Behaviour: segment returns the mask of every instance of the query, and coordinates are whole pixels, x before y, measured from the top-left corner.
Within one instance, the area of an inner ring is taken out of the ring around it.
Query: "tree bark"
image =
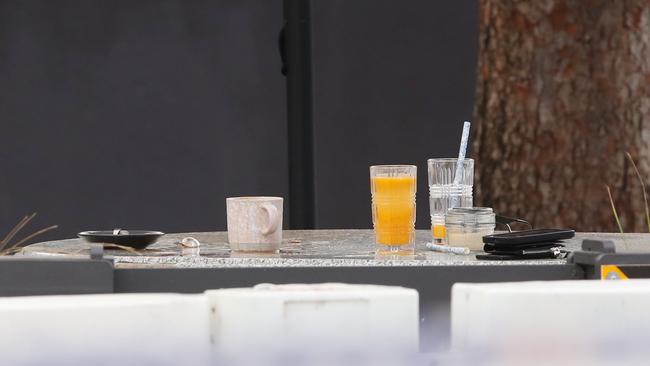
[[[500,214],[530,219],[536,227],[567,227],[582,231],[617,231],[605,186],[609,184],[626,231],[647,231],[641,186],[624,154],[630,152],[644,178],[650,180],[650,0],[480,0],[480,34],[475,123],[474,153],[477,160],[476,199],[479,204],[492,207]]]

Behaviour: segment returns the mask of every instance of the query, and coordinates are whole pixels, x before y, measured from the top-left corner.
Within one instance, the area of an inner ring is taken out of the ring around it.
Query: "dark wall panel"
[[[126,1],[43,0],[39,1],[0,1],[0,234],[27,212],[39,211],[39,224],[59,224],[61,229],[49,238],[68,237],[83,229],[124,227],[158,229],[166,232],[225,229],[225,197],[229,195],[258,194],[287,195],[287,153],[284,80],[277,51],[277,35],[283,21],[281,0],[204,0]]]
[[[26,212],[39,211],[38,225],[59,224],[62,228],[47,238],[68,237],[83,229],[123,227],[160,229],[168,232],[225,229],[224,198],[229,195],[258,194],[287,195],[287,141],[284,81],[277,52],[277,33],[282,23],[282,0],[214,0],[102,1],[56,0],[0,1],[0,231],[5,231]],[[368,165],[384,163],[415,163],[419,165],[418,227],[427,227],[426,157],[455,155],[462,120],[471,116],[477,43],[477,1],[379,0],[313,0],[316,217],[318,227],[370,227]]]
[[[375,164],[391,164],[402,163],[418,165],[418,227],[429,227],[428,192],[426,180],[426,159],[432,157],[454,157],[457,153],[463,119],[471,119],[473,102],[478,35],[478,0],[446,1],[416,0],[316,0],[313,4],[314,90],[316,213],[317,226],[323,228],[365,228],[371,226],[369,179],[368,166]]]

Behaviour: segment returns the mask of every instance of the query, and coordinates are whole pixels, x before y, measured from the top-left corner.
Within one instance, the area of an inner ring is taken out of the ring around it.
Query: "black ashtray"
[[[84,231],[76,234],[81,238],[91,243],[104,243],[113,244],[130,247],[136,249],[143,249],[157,241],[157,240],[165,234],[159,231],[129,230],[116,229],[111,231]]]

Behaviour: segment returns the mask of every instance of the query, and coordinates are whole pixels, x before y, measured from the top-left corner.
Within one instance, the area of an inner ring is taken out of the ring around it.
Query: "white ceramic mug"
[[[235,251],[278,251],[282,240],[283,197],[231,197],[226,199],[227,215],[228,238],[231,249]]]

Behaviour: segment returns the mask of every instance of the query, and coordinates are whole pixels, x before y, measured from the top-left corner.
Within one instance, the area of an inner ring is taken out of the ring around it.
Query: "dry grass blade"
[[[7,234],[0,242],[0,250],[1,252],[4,248],[17,232],[24,226],[25,222],[28,218],[28,216],[24,216]]]
[[[139,256],[143,254],[131,247],[125,246],[120,245],[111,243],[105,243],[102,245],[106,248],[116,248],[125,250],[131,253],[135,254]]]
[[[29,216],[27,215],[26,215],[14,226],[0,242],[0,245],[4,245],[4,243],[8,242],[12,236],[13,235],[22,227]]]
[[[58,225],[53,225],[48,227],[47,227],[36,232],[26,237],[15,244],[10,246],[13,248],[17,248],[26,243],[30,240],[37,236],[47,232],[55,229],[58,228]]]
[[[8,248],[2,251],[0,251],[0,256],[9,255],[17,253],[21,251],[22,249],[23,248],[10,247],[12,248]]]
[[[144,254],[140,252],[133,248],[126,246],[119,245],[110,243],[103,243],[102,245],[106,248],[113,248],[122,249],[139,256],[143,255]],[[14,254],[21,251],[24,248],[16,246],[11,247],[4,250],[0,251],[0,256]],[[55,227],[49,227],[51,228],[46,228],[48,229],[53,228]]]
[[[648,202],[646,188],[645,184],[641,175],[636,165],[634,160],[629,152],[625,152],[628,159],[631,163],[634,170],[641,185],[642,189],[646,217],[646,221],[648,228],[648,232],[650,232],[650,211],[648,206]]]
[[[10,241],[15,235],[18,232],[29,222],[29,219],[30,215],[26,215],[10,230],[0,243],[0,249],[5,248],[3,247],[7,246]]]
[[[36,215],[36,213],[32,213],[34,214],[28,215],[23,217],[23,219],[19,221],[5,237],[0,244],[0,251],[4,250],[9,244],[9,243],[17,233],[33,219]]]
[[[611,206],[613,213],[614,216],[619,229],[620,233],[623,233],[623,229],[619,218],[617,213],[613,199],[609,185],[605,185],[608,194]]]

